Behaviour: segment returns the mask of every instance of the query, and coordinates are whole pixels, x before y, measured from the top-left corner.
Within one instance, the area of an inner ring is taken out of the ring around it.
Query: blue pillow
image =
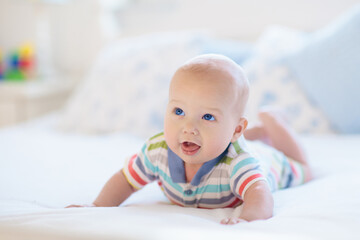
[[[285,63],[298,79],[300,85],[308,96],[324,113],[328,118],[335,130],[341,133],[360,133],[360,93],[360,5],[358,5],[339,18],[328,26],[312,34],[304,46],[295,53],[283,59]]]

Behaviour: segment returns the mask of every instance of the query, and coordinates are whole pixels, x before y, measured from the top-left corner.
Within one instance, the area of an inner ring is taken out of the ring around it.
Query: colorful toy
[[[30,44],[26,44],[22,46],[19,51],[19,69],[21,69],[25,74],[27,78],[29,78],[33,77],[34,60],[33,49],[31,45]]]
[[[4,61],[2,61],[1,52],[0,53],[0,79],[4,79],[6,81],[22,81],[30,79],[34,77],[35,68],[34,59],[34,52],[33,48],[31,44],[25,44],[8,54],[6,58],[6,67]]]
[[[2,52],[0,48],[0,81],[4,79],[4,68],[2,58]]]

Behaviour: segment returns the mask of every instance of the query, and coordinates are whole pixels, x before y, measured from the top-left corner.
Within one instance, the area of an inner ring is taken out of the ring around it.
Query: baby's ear
[[[237,140],[244,132],[248,124],[248,122],[246,118],[242,117],[239,121],[235,129],[233,136],[231,140],[231,142],[233,142],[237,141]]]

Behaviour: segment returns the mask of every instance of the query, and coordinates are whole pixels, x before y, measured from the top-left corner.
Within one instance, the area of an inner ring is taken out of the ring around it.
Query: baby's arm
[[[129,184],[124,175],[122,170],[120,170],[120,171],[116,173],[109,179],[96,199],[93,204],[96,206],[101,207],[99,206],[104,207],[117,206],[119,205],[125,200],[135,191],[133,187]]]
[[[92,206],[99,207],[106,207],[117,206],[119,205],[125,200],[135,191],[133,187],[129,184],[124,175],[122,170],[120,170],[120,171],[114,174],[107,182],[94,202]],[[67,207],[86,207],[86,205],[71,205]]]
[[[270,189],[265,181],[258,181],[249,187],[244,196],[244,199],[242,211],[239,217],[228,218],[221,221],[222,224],[235,224],[239,222],[246,221],[250,221],[263,219],[267,219],[272,217],[273,211],[273,198]]]

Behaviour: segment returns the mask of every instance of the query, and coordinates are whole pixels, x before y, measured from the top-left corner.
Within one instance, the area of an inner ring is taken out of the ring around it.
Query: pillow
[[[360,4],[328,26],[312,34],[299,50],[284,59],[284,63],[288,66],[298,79],[300,85],[311,100],[323,111],[330,121],[332,126],[340,133],[360,133],[360,113],[359,109],[360,95]]]
[[[117,131],[125,131],[147,138],[163,129],[163,119],[167,102],[169,82],[176,69],[187,60],[202,53],[211,53],[213,48],[218,52],[221,41],[215,41],[205,33],[191,32],[177,32],[173,33],[159,33],[123,40],[110,45],[103,50],[97,60],[89,76],[81,85],[70,99],[59,122],[60,130],[92,134],[102,134]],[[238,42],[238,50],[231,52],[237,55],[239,60],[249,54],[249,49],[243,44]]]
[[[249,120],[249,124],[258,124],[257,114],[260,109],[266,106],[275,107],[281,110],[289,123],[297,132],[304,133],[332,133],[329,123],[323,113],[310,102],[299,86],[296,79],[285,65],[280,61],[282,57],[296,50],[303,42],[307,40],[307,34],[283,27],[273,26],[266,30],[255,44],[253,57],[244,63],[243,67],[247,74],[250,84],[250,95],[246,113]]]

